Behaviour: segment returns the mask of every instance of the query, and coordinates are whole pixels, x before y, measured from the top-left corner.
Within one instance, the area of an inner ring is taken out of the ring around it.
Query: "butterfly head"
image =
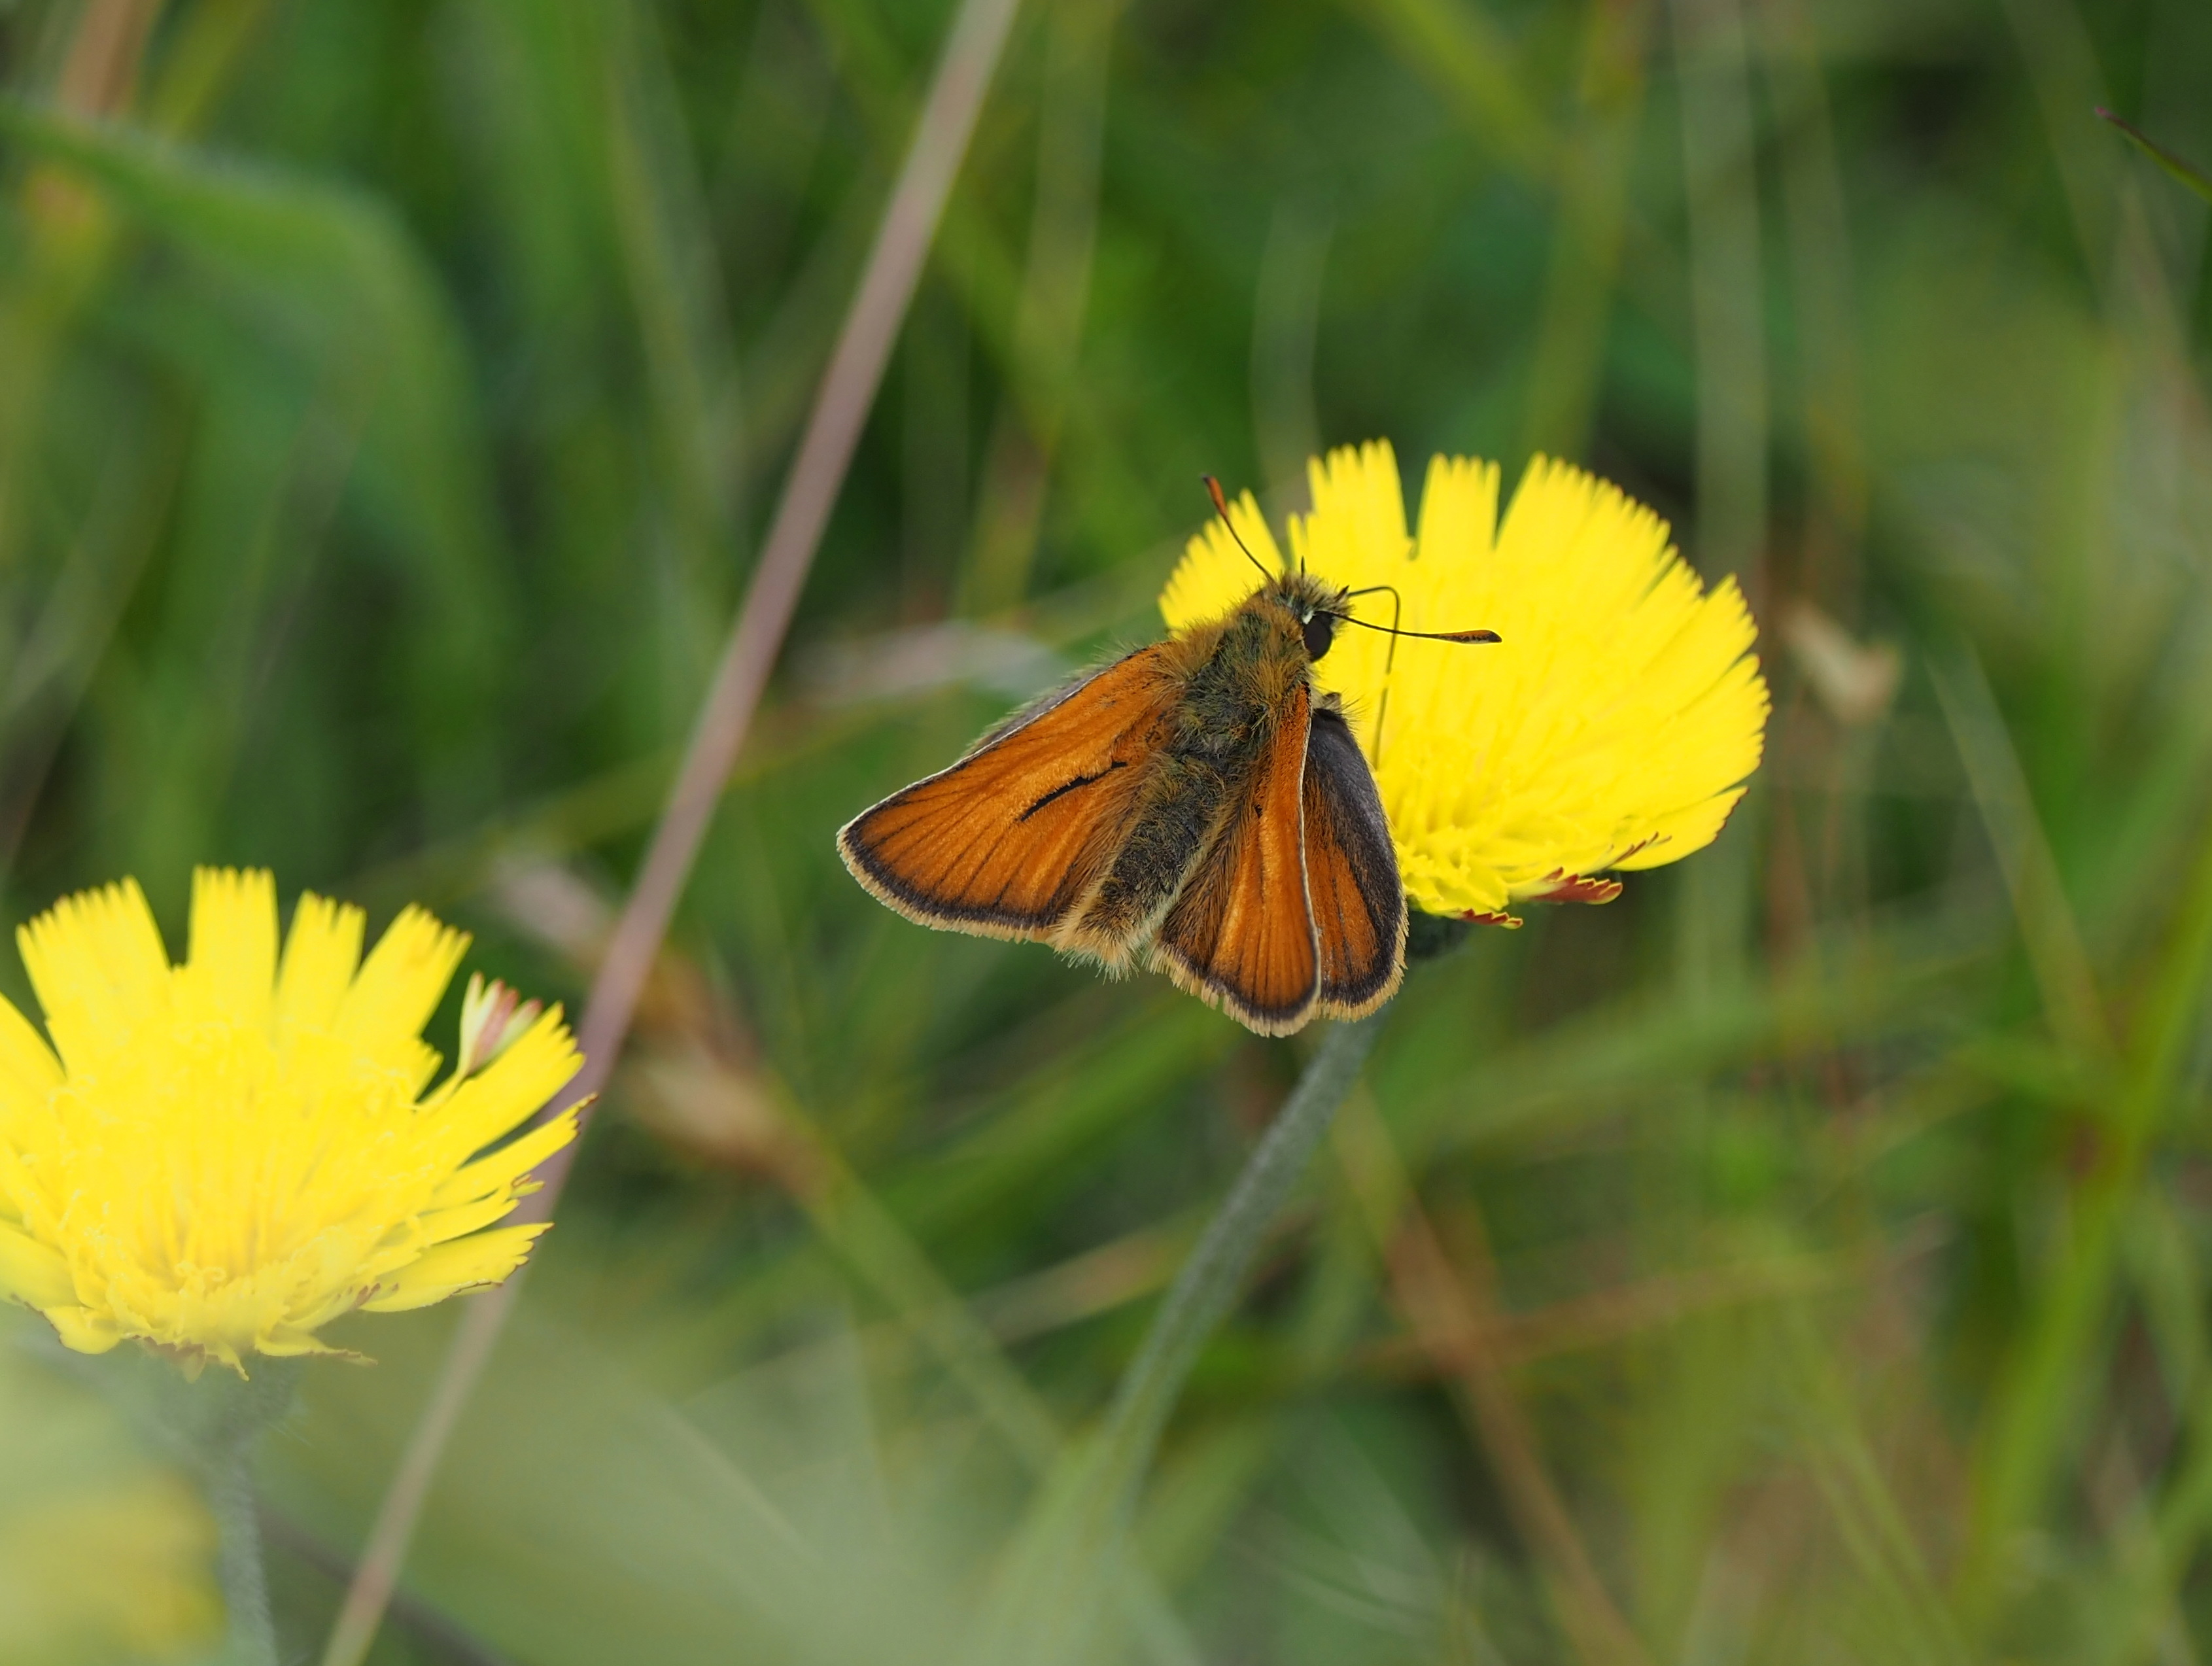
[[[1318,661],[1328,652],[1338,624],[1349,623],[1382,631],[1394,638],[1406,636],[1454,643],[1494,643],[1500,640],[1496,632],[1485,629],[1437,632],[1401,629],[1396,623],[1400,598],[1395,587],[1384,583],[1354,591],[1328,584],[1305,571],[1302,561],[1295,570],[1275,573],[1245,544],[1230,516],[1227,502],[1217,480],[1210,475],[1201,477],[1220,520],[1231,538],[1265,580],[1258,596],[1272,599],[1288,609],[1300,635],[1310,663]],[[1386,593],[1393,599],[1393,623],[1385,626],[1358,618],[1347,610],[1354,597]]]
[[[1337,626],[1344,620],[1349,599],[1348,592],[1306,573],[1295,571],[1279,575],[1268,587],[1271,595],[1289,611],[1299,630],[1308,659],[1317,663],[1330,649]]]

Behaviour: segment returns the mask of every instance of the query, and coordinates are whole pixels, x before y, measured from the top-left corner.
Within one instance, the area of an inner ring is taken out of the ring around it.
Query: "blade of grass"
[[[1816,517],[1808,526],[1799,577],[1802,593],[1832,607],[1853,596],[1869,490],[1853,256],[1836,127],[1821,57],[1818,26],[1808,0],[1779,0],[1762,9],[1759,43],[1765,80],[1778,108],[1777,125],[1783,129],[1782,182],[1804,433]]]
[[[1548,124],[1525,89],[1519,52],[1497,21],[1474,0],[1347,0],[1348,7],[1383,36],[1414,72],[1430,80],[1474,135],[1516,172],[1531,178],[1547,178],[1558,150]]]
[[[55,93],[62,105],[86,115],[104,115],[121,108],[131,100],[137,78],[143,46],[162,10],[163,0],[94,0],[85,8],[62,70]]]
[[[770,532],[695,727],[675,786],[587,1002],[579,1036],[586,1062],[540,1119],[588,1100],[607,1078],[730,769],[740,750],[841,485],[1013,19],[1017,0],[961,0],[860,284],[828,367]],[[367,1657],[445,1446],[520,1291],[520,1280],[512,1280],[471,1307],[385,1499],[324,1656],[325,1666],[358,1666]],[[574,1159],[574,1144],[539,1171],[543,1187],[517,1214],[548,1219]]]
[[[729,1048],[725,1038],[744,1031],[743,1017],[691,962],[672,947],[658,954],[653,982],[634,1022],[647,1074],[679,1061],[695,1094],[702,1091],[724,1104],[750,1103],[746,1119],[759,1118],[746,1139],[755,1162],[775,1178],[807,1217],[815,1234],[933,1356],[992,1424],[1018,1461],[1035,1474],[1047,1473],[1063,1454],[1063,1435],[1056,1417],[1006,1356],[978,1305],[963,1298],[905,1223],[854,1167],[831,1135],[786,1085]],[[1194,1659],[1194,1650],[1174,1615],[1139,1569],[1117,1596],[1152,1656],[1167,1666]],[[1125,1040],[1117,1050],[1125,1055],[1136,1050]],[[1175,1010],[1203,1012],[1185,1001]]]
[[[1529,374],[1522,449],[1572,459],[1583,452],[1601,391],[1607,342],[1626,228],[1630,180],[1646,102],[1646,49],[1651,6],[1643,1],[1595,0],[1585,10],[1576,119],[1570,122],[1562,150],[1550,268]]]
[[[2060,1045],[2094,1061],[2110,1058],[2113,1045],[2088,956],[2020,761],[1993,694],[1971,648],[1960,644],[1952,654],[1930,659],[1930,673],[2013,905],[2014,918],[2036,981],[2047,1021]]]
[[[307,372],[348,435],[350,464],[323,489],[358,493],[422,599],[421,629],[412,634],[410,678],[428,753],[424,769],[457,802],[482,801],[499,775],[482,719],[503,649],[504,593],[488,555],[500,541],[463,329],[408,231],[386,205],[358,192],[276,168],[243,166],[114,125],[84,122],[20,101],[0,100],[0,133],[93,182],[134,227],[156,236],[215,281],[226,303]]]
[[[1005,1357],[990,1329],[818,1129],[785,1105],[795,1145],[783,1181],[820,1236],[895,1310],[974,1400],[1032,1473],[1045,1474],[1064,1456],[1063,1434],[1049,1410]],[[1117,1596],[1151,1656],[1166,1666],[1188,1666],[1198,1656],[1171,1611],[1139,1569],[1133,1568]]]
[[[2174,179],[2206,202],[2212,203],[2212,177],[2149,137],[2136,126],[2100,105],[2095,107],[2096,116],[2117,129]]]
[[[1670,0],[1677,75],[1680,83],[1680,140],[1689,228],[1692,308],[1697,385],[1696,564],[1709,579],[1735,573],[1751,585],[1764,556],[1767,527],[1768,377],[1759,205],[1753,170],[1756,135],[1750,90],[1748,41],[1739,0]],[[1711,873],[1711,862],[1694,866],[1692,873]]]
[[[437,1657],[453,1666],[514,1666],[511,1662],[439,1608],[401,1594],[395,1596],[390,1610],[393,1620],[437,1651]],[[266,1544],[327,1578],[335,1589],[341,1589],[352,1574],[352,1566],[343,1555],[296,1520],[264,1503],[258,1514]]]
[[[2100,1121],[2094,1164],[2073,1199],[2071,1227],[1995,1395],[1975,1472],[1969,1529],[1957,1580],[1957,1602],[1969,1627],[1984,1628],[1996,1619],[2017,1536],[2034,1524],[2094,1373],[2102,1371],[2106,1351],[2097,1340],[2106,1317],[2122,1231],[2134,1203],[2154,1137],[2179,1094],[2187,1058],[2199,1035],[2208,975],[2212,975],[2212,840],[2203,842],[2161,949],[2142,988],[2109,1109]],[[2203,1528],[2193,1503],[2173,1523],[2182,1534]]]
[[[1863,1419],[1847,1386],[1826,1327],[1806,1304],[1786,1313],[1780,1335],[1800,1384],[1806,1455],[1845,1549],[1893,1626],[1891,1636],[1909,1659],[1963,1666],[1972,1657],[1930,1574],[1924,1553],[1911,1531],[1910,1516],[1885,1477]]]
[[[1451,1262],[1421,1206],[1401,1158],[1368,1095],[1358,1092],[1337,1130],[1336,1148],[1388,1266],[1393,1298],[1424,1351],[1455,1383],[1462,1412],[1505,1496],[1516,1527],[1539,1565],[1562,1629],[1582,1659],[1591,1666],[1643,1666],[1650,1657],[1606,1590],[1543,1458],[1534,1426],[1513,1391],[1496,1340],[1500,1326],[1493,1267],[1487,1262],[1465,1274]]]
[[[1399,1018],[1404,1055],[1422,1058],[1428,1067],[1408,1074],[1403,1091],[1384,1094],[1410,1162],[1419,1171],[1442,1154],[1512,1137],[1544,1119],[1555,1132],[1571,1116],[1591,1116],[1670,1082],[1855,1043],[1942,1033],[1958,1023],[1957,995],[1989,965],[2004,917],[1925,908],[1914,919],[1822,943],[1781,976],[1702,991],[1672,988],[1662,997],[1632,995],[1480,1059],[1466,1043],[1463,1006],[1417,1007],[1418,989]]]
[[[1761,1305],[1833,1287],[1844,1278],[1844,1268],[1835,1261],[1800,1256],[1749,1261],[1693,1272],[1656,1274],[1648,1278],[1514,1313],[1491,1311],[1476,1336],[1486,1356],[1504,1366],[1514,1366],[1563,1354],[1614,1346],[1704,1314]],[[1449,1351],[1440,1358],[1419,1335],[1388,1339],[1370,1347],[1360,1358],[1363,1366],[1389,1381],[1449,1373]]]
[[[6,733],[6,786],[0,792],[0,873],[13,874],[24,835],[72,721],[88,692],[98,664],[155,556],[165,514],[170,510],[185,471],[180,441],[164,435],[166,441],[134,447],[126,465],[119,453],[103,484],[104,508],[79,532],[33,624],[21,637],[13,668],[0,692],[0,724]]]
[[[173,38],[165,47],[160,74],[143,104],[148,121],[156,131],[175,137],[198,132],[222,98],[271,10],[275,0],[202,0],[173,25]]]
[[[685,660],[702,668],[714,645],[706,626],[725,606],[743,515],[736,489],[745,450],[725,293],[703,195],[676,115],[679,95],[653,13],[641,9],[608,12],[609,55],[602,97],[608,152],[610,213],[636,319],[674,546],[681,563],[672,637]]]
[[[2003,0],[2003,10],[2027,68],[2050,150],[2071,212],[2082,261],[2108,303],[2114,299],[2111,280],[2118,195],[2113,188],[2120,169],[2106,148],[2096,142],[2080,112],[2103,104],[2106,88],[2095,42],[2080,9],[2069,0]]]
[[[1036,188],[1030,242],[1012,327],[1011,396],[1003,402],[988,453],[973,544],[963,577],[967,611],[987,613],[1019,604],[1029,589],[1048,480],[1072,400],[1094,264],[1110,54],[1121,0],[1065,0],[1053,10],[1040,111]]]
[[[1271,502],[1304,503],[1307,461],[1323,450],[1315,382],[1316,351],[1327,262],[1334,234],[1334,215],[1294,191],[1277,202],[1261,253],[1254,300],[1249,379],[1249,399],[1255,448],[1261,471],[1260,489]]]
[[[956,199],[946,210],[933,270],[965,306],[969,332],[1018,398],[1035,386],[1030,366],[1023,358],[1018,328],[1025,271],[1023,255],[979,204]],[[1158,478],[1128,454],[1128,441],[1097,400],[1087,397],[1064,398],[1057,410],[1066,452],[1085,461],[1084,499],[1093,544],[1122,550],[1145,549],[1158,541],[1160,521],[1147,511],[1159,489]],[[878,132],[890,119],[896,52],[878,8],[848,0],[808,0],[808,7],[832,47],[833,60],[847,91]],[[1078,131],[1065,156],[1071,199],[1079,196],[1083,157]],[[1128,571],[1156,571],[1158,556],[1131,558]],[[1103,27],[1103,16],[1092,19],[1088,27]],[[1090,255],[1084,253],[1087,294]],[[1073,298],[1071,290],[1061,291],[1061,305]],[[1076,252],[1073,239],[1062,252]],[[1072,275],[1073,260],[1060,273]]]

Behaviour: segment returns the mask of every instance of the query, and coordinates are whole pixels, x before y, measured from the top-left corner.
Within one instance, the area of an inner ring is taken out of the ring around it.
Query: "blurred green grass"
[[[920,932],[849,884],[829,836],[859,806],[941,760],[1052,666],[1155,630],[1152,599],[1214,471],[1293,510],[1312,447],[1384,435],[1413,474],[1430,451],[1577,456],[1660,508],[1708,573],[1741,572],[1778,697],[1766,769],[1720,846],[1598,910],[1544,911],[1412,979],[1342,1138],[1181,1408],[1094,1658],[1291,1663],[2189,1661],[2211,1620],[2206,958],[2212,926],[2212,433],[2204,403],[2206,210],[2093,116],[2103,102],[2200,166],[2212,157],[2212,16],[2195,0],[1294,0],[1214,6],[1063,0],[1023,14],[757,730],[540,1274],[448,1462],[379,1663],[963,1659],[1036,1480],[1100,1408],[1176,1257],[1296,1072],[1299,1045],[1258,1042],[1152,981],[1107,986],[1036,951]],[[0,866],[11,921],[76,886],[136,872],[174,932],[194,861],[253,862],[387,913],[413,897],[470,927],[488,970],[573,1001],[665,783],[896,164],[948,8],[830,0],[653,7],[613,0],[17,0],[0,15]],[[351,1325],[374,1369],[326,1368],[269,1459],[287,1639],[312,1648],[452,1322],[436,1311]],[[1532,1472],[1566,1525],[1530,1517]]]

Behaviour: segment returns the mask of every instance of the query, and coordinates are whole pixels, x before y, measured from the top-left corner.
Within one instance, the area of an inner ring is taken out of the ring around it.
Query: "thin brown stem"
[[[1337,1150],[1376,1243],[1384,1252],[1393,1300],[1439,1373],[1450,1377],[1462,1409],[1498,1482],[1514,1524],[1543,1572],[1562,1626],[1585,1666],[1649,1666],[1650,1657],[1601,1582],[1546,1464],[1534,1426],[1514,1394],[1498,1341],[1504,1327],[1496,1292],[1496,1274],[1480,1236],[1479,1217],[1471,1219],[1478,1251],[1473,1266],[1455,1266],[1420,1204],[1401,1159],[1371,1101],[1357,1094],[1339,1127]]]
[[[607,1079],[728,775],[746,736],[909,301],[1016,9],[1017,0],[962,0],[899,176],[826,371],[761,556],[701,709],[674,787],[589,994],[579,1034],[586,1061],[577,1076],[540,1114],[540,1120],[589,1101]],[[518,1297],[520,1275],[470,1304],[380,1509],[324,1657],[324,1666],[357,1666],[365,1658],[398,1578],[441,1456]],[[523,1223],[550,1216],[580,1142],[573,1142],[538,1171],[543,1186],[514,1217]]]
[[[1439,1369],[1451,1373],[1460,1403],[1503,1490],[1513,1521],[1559,1590],[1561,1620],[1583,1660],[1592,1666],[1646,1666],[1648,1655],[1605,1589],[1543,1459],[1536,1433],[1491,1341],[1499,1329],[1493,1275],[1486,1258],[1472,1269],[1455,1268],[1417,1200],[1408,1197],[1389,1259],[1393,1296]]]
[[[136,86],[145,44],[162,8],[162,0],[95,0],[86,7],[61,70],[55,92],[57,102],[73,112],[97,118],[115,114],[129,102]]]

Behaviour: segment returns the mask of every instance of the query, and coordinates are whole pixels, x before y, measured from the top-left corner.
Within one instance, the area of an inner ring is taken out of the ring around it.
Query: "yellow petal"
[[[1651,824],[1651,844],[1619,858],[1611,865],[1626,872],[1662,866],[1705,847],[1716,838],[1746,790],[1740,787],[1705,800]]]
[[[1361,588],[1404,562],[1413,549],[1406,528],[1403,496],[1394,452],[1386,441],[1372,441],[1357,448],[1343,447],[1308,466],[1314,511],[1292,524],[1292,545],[1304,568],[1348,588]]]
[[[436,1246],[388,1281],[377,1297],[362,1304],[366,1310],[381,1312],[400,1311],[432,1304],[461,1291],[500,1283],[522,1264],[533,1241],[548,1228],[544,1223],[483,1231]]]
[[[297,904],[285,945],[276,996],[279,1019],[289,1025],[319,1030],[331,1026],[358,965],[366,919],[362,910],[306,892]]]
[[[109,1316],[77,1305],[60,1305],[40,1310],[52,1326],[63,1344],[75,1352],[97,1355],[111,1350],[122,1340],[123,1333]]]
[[[441,997],[469,944],[468,937],[441,924],[423,910],[410,905],[401,912],[371,952],[341,1001],[334,1027],[337,1034],[368,1052],[382,1054],[401,1043],[412,1044]]]
[[[76,1304],[78,1297],[65,1259],[54,1250],[9,1225],[0,1224],[0,1294],[41,1310]]]
[[[574,1075],[582,1062],[557,1006],[541,1015],[532,1026],[481,1073],[462,1082],[440,1112],[440,1144],[456,1164],[466,1160],[513,1129],[547,1104]]]
[[[139,1025],[167,1013],[170,1005],[170,970],[162,943],[143,893],[135,880],[130,879],[64,899],[18,931],[19,948],[59,1055],[70,1068],[91,1065],[124,1045]]]
[[[422,1220],[430,1246],[442,1244],[492,1225],[515,1210],[521,1200],[521,1192],[502,1191],[498,1194],[429,1213]]]
[[[244,1025],[265,1029],[270,1018],[276,966],[276,902],[273,877],[268,871],[203,868],[194,872],[188,956],[181,982],[201,1013],[222,1017]]]
[[[36,1030],[11,1003],[0,996],[0,1136],[3,1136],[15,1117],[41,1105],[63,1079],[61,1066]]]
[[[256,1339],[254,1352],[273,1358],[311,1356],[330,1356],[359,1361],[362,1356],[325,1343],[305,1329],[280,1324]]]
[[[1455,555],[1487,548],[1494,542],[1502,473],[1497,463],[1438,456],[1432,459],[1424,484],[1417,540],[1419,558],[1432,562],[1450,560]]]
[[[433,1198],[433,1208],[446,1208],[483,1197],[529,1173],[547,1158],[567,1145],[575,1135],[579,1107],[572,1107],[552,1120],[464,1167],[441,1186]]]

